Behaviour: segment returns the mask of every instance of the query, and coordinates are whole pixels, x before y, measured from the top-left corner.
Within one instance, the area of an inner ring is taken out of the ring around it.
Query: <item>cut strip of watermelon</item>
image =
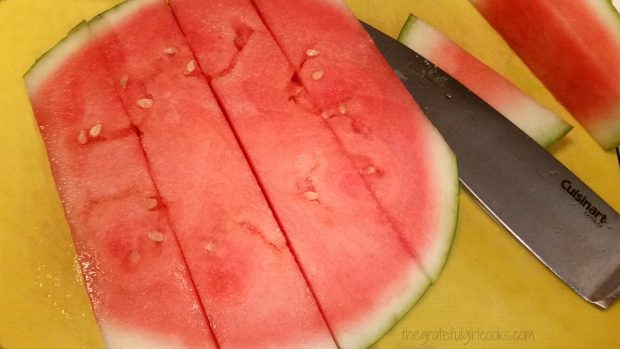
[[[430,283],[394,230],[352,163],[323,119],[303,97],[303,89],[293,81],[293,70],[248,0],[176,0],[170,3],[180,25],[196,55],[202,69],[210,78],[213,89],[225,111],[285,232],[340,348],[357,348],[366,347],[383,335],[416,301]]]
[[[167,209],[191,273],[219,344],[224,348],[336,348],[335,344],[314,300],[259,187],[236,141],[182,35],[169,8],[160,0],[131,0],[99,16],[90,24],[97,36],[119,93],[134,124],[140,131],[142,144],[150,164],[154,181],[161,194],[161,202]],[[144,41],[144,33],[149,33],[149,39]]]
[[[150,176],[139,141],[115,92],[87,26],[82,23],[70,35],[38,61],[25,76],[26,83],[36,119],[40,127],[51,163],[53,175],[61,197],[72,233],[87,290],[106,345],[110,348],[216,348],[215,344],[164,210],[148,207],[148,203],[158,195]]]
[[[457,79],[507,118],[542,146],[547,147],[573,129],[559,117],[535,101],[506,79],[468,53],[437,30],[428,24],[412,15],[410,15],[399,36],[399,40]]]
[[[614,11],[609,0],[571,0],[557,1],[535,0],[471,0],[482,14],[549,89],[554,95],[606,150],[620,145],[620,43],[620,18]]]
[[[455,158],[443,139],[424,116],[409,94],[378,51],[366,33],[341,0],[334,0],[258,0],[254,2],[270,30],[296,69],[302,83],[345,148],[374,194],[424,269],[433,279],[437,278],[447,258],[455,230],[457,210],[458,180]],[[322,72],[321,79],[316,79],[318,72]]]

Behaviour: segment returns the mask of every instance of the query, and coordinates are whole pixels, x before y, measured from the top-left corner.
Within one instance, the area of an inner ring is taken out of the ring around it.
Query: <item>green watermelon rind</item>
[[[126,0],[93,17],[88,23],[89,27],[96,32],[99,26],[106,26],[121,22],[125,19],[129,17],[137,11],[151,3],[156,4],[161,2],[161,0]]]
[[[409,35],[411,30],[411,26],[416,22],[418,18],[412,14],[409,14],[407,19],[406,20],[397,37],[397,40],[402,43]]]
[[[558,119],[554,126],[549,125],[550,130],[552,128],[554,132],[543,132],[544,136],[540,137],[536,141],[543,147],[547,148],[568,134],[573,128],[573,126],[565,122],[560,119]],[[418,19],[415,15],[410,14],[407,19],[398,36],[398,41],[406,45],[407,42],[410,35],[412,35],[412,28]]]
[[[445,191],[444,201],[453,203],[452,207],[446,209],[451,212],[445,214],[443,221],[445,225],[439,229],[443,236],[441,240],[444,241],[443,247],[434,256],[435,261],[427,262],[426,273],[433,283],[437,282],[440,275],[443,271],[447,263],[450,254],[454,245],[458,225],[459,207],[460,183],[458,173],[458,162],[456,157],[446,144],[445,147],[450,151],[450,160],[447,164],[451,173],[451,183],[442,183],[444,188],[451,188]],[[449,220],[447,217],[451,217]]]
[[[410,301],[405,305],[401,307],[399,311],[394,313],[393,320],[375,332],[380,334],[360,347],[371,347],[379,341],[397,325],[401,322],[402,318],[412,310],[421,300],[429,290],[437,281],[438,277],[446,266],[446,263],[453,247],[456,235],[459,211],[459,203],[460,185],[457,168],[457,158],[447,145],[440,137],[441,143],[438,147],[449,154],[441,154],[436,157],[450,160],[441,166],[447,166],[451,174],[445,178],[450,178],[450,183],[444,182],[441,188],[451,188],[442,192],[444,201],[452,203],[448,213],[443,217],[452,217],[444,221],[448,223],[440,229],[442,232],[442,241],[445,241],[439,253],[434,254],[436,262],[431,263],[434,267],[429,270],[424,269],[424,273],[428,278],[428,283],[421,285],[417,288],[415,293],[410,294]]]
[[[614,5],[613,0],[607,0],[607,4],[611,7],[611,12],[616,14],[618,17],[619,20],[620,18],[620,9],[616,8],[616,5]]]
[[[608,0],[606,1],[610,8],[611,8],[611,12],[615,14],[618,18],[620,21],[620,9],[615,6],[613,2],[613,0]]]
[[[67,57],[77,52],[84,47],[85,43],[92,39],[86,22],[82,21],[70,30],[64,38],[38,58],[37,58],[33,64],[23,75],[28,91],[33,93],[43,81],[52,74],[65,62]]]
[[[376,328],[371,328],[376,335],[368,336],[370,339],[361,343],[357,343],[356,347],[363,348],[370,348],[378,342],[396,326],[402,319],[406,315],[414,308],[423,297],[432,285],[432,281],[427,279],[427,283],[422,285],[416,289],[416,292],[412,294],[407,303],[401,307],[399,311],[394,313],[391,321],[388,321],[384,327]]]

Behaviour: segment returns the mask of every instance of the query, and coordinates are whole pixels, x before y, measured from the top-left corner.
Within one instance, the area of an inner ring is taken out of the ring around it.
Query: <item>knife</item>
[[[457,155],[460,181],[492,216],[507,229],[546,266],[584,299],[604,309],[608,308],[620,294],[620,215],[548,152],[486,103],[449,75],[401,43],[367,24],[361,22],[375,44],[430,120]]]

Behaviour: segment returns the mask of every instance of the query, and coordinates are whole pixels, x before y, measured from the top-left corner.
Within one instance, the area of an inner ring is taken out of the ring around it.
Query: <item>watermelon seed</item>
[[[333,115],[333,113],[329,111],[325,110],[323,112],[322,110],[321,116],[326,120],[330,119]]]
[[[128,82],[128,77],[127,75],[123,75],[120,79],[120,85],[124,90],[127,86]]]
[[[187,73],[186,71],[186,75],[192,73],[195,69],[196,68],[196,64],[195,60],[190,60],[192,61],[189,61],[186,67]]]
[[[86,132],[87,131],[81,130],[79,134],[77,139],[78,139],[79,144],[85,145],[88,141],[88,138]]]
[[[343,115],[347,113],[347,109],[345,105],[341,103],[340,102],[338,109],[341,115],[342,113]]]
[[[204,245],[204,249],[208,251],[208,252],[212,252],[215,251],[215,244],[211,242],[209,242]]]
[[[317,192],[315,191],[307,191],[302,195],[309,201],[317,201],[319,197]]]
[[[320,51],[319,51],[315,49],[309,49],[306,51],[306,55],[309,57],[315,57],[319,55],[320,55]]]
[[[149,239],[155,242],[163,242],[165,237],[164,236],[161,232],[150,232],[147,234]]]
[[[368,166],[360,171],[361,174],[366,175],[371,175],[376,173],[377,172],[376,168],[372,166]]]
[[[152,99],[144,98],[146,99],[141,99],[136,102],[137,105],[142,108],[145,109],[151,108],[153,105],[153,101]]]
[[[178,53],[178,49],[175,47],[166,47],[163,52],[166,54],[171,55],[176,55],[174,54]]]
[[[89,132],[89,136],[92,138],[94,138],[98,137],[101,133],[102,129],[102,125],[99,123],[96,124],[90,128]]]
[[[158,205],[158,200],[154,198],[148,198],[146,202],[146,208],[149,210],[151,210],[155,209]]]
[[[317,70],[319,71],[315,71],[312,75],[312,79],[315,80],[320,80],[324,75],[324,71],[322,70]]]

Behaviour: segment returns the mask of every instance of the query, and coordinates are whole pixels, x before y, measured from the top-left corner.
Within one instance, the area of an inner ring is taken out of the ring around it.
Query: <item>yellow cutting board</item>
[[[103,348],[75,261],[75,252],[48,166],[47,159],[35,124],[21,77],[35,59],[61,39],[74,25],[114,5],[119,0],[0,0],[0,349],[54,349]],[[377,344],[375,348],[555,348],[620,348],[620,305],[603,312],[583,301],[558,280],[504,230],[491,220],[463,190],[460,199],[460,220],[453,250],[443,274],[418,305]],[[620,211],[620,170],[614,154],[603,152],[549,94],[465,0],[350,0],[349,4],[358,16],[392,35],[396,35],[410,12],[442,29],[451,37],[577,127],[566,138],[552,147],[551,151],[616,209]]]

